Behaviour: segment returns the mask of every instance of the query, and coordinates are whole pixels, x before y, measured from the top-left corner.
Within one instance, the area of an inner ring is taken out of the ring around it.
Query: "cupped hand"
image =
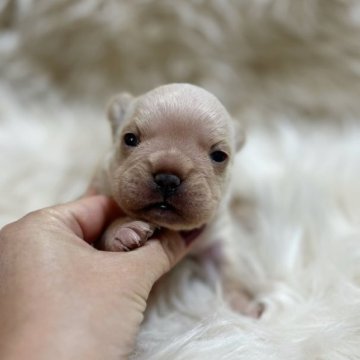
[[[172,268],[187,252],[189,248],[178,233],[164,230],[155,239],[151,239],[142,247],[130,252],[118,253],[99,251],[92,246],[112,220],[121,215],[120,211],[110,198],[98,195],[83,198],[77,201],[36,211],[7,226],[0,231],[0,359],[64,359],[68,360],[73,359],[124,359],[132,350],[137,332],[142,321],[148,296],[153,285],[161,276]]]

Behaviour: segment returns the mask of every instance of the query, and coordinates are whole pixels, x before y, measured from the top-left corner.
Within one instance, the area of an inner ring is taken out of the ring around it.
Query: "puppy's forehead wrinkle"
[[[141,134],[148,138],[159,137],[170,139],[175,143],[182,139],[195,142],[200,143],[205,147],[212,147],[215,143],[225,142],[231,139],[231,135],[230,130],[225,121],[219,117],[209,118],[208,114],[203,113],[199,115],[192,110],[187,112],[182,109],[170,113],[168,110],[156,109],[151,113],[147,108],[144,112],[138,111],[133,121],[139,129]]]
[[[229,116],[225,110],[214,108],[215,104],[199,101],[195,99],[189,99],[188,101],[184,101],[184,99],[175,99],[171,98],[169,99],[156,99],[153,101],[145,101],[143,102],[139,101],[135,111],[135,116],[141,121],[148,121],[156,119],[160,119],[163,121],[177,119],[183,119],[183,121],[191,121],[195,119],[202,122],[213,123],[217,126],[226,126],[227,121],[229,120]]]
[[[188,123],[189,126],[192,121],[203,122],[208,125],[212,124],[216,127],[227,127],[230,120],[230,116],[224,107],[215,96],[202,89],[192,85],[184,84],[172,84],[157,88],[145,94],[139,98],[136,105],[135,114],[136,119],[141,122],[168,121],[179,121]]]

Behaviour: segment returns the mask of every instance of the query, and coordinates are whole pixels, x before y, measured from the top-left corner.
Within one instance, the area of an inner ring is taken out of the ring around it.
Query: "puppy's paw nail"
[[[133,221],[133,222],[126,224],[126,227],[132,230],[137,233],[141,240],[144,242],[150,237],[152,236],[155,230],[155,226],[151,224],[141,221]]]
[[[138,222],[136,225],[132,226],[132,229],[142,234],[148,238],[153,234],[155,228],[149,224],[144,222]]]
[[[136,247],[142,246],[141,245],[141,239],[139,235],[133,230],[129,228],[121,228],[116,232],[115,236],[115,240],[123,246],[125,251],[128,251]]]
[[[142,246],[153,233],[155,228],[150,224],[140,221],[134,221],[121,225],[113,234],[112,238],[108,239],[108,244],[107,248],[111,251],[130,251],[137,248]]]
[[[256,319],[260,318],[265,310],[265,305],[257,300],[251,299],[249,295],[243,291],[234,289],[231,289],[227,295],[227,298],[229,302],[230,307],[235,311],[249,317]]]
[[[251,303],[245,311],[245,315],[256,319],[260,318],[263,313],[265,309],[265,305],[263,303],[255,302],[255,301]]]

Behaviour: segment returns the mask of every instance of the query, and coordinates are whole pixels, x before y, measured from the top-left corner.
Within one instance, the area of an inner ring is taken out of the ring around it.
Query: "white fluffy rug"
[[[137,94],[163,83],[178,81],[196,83],[217,94],[235,117],[247,125],[247,144],[237,160],[233,194],[242,206],[234,216],[237,222],[236,277],[267,306],[261,320],[253,320],[232,312],[222,298],[216,271],[206,259],[200,264],[188,259],[164,279],[154,294],[133,358],[158,360],[203,359],[331,360],[360,359],[360,5],[356,0],[249,0],[238,1],[208,0],[171,1],[53,0],[3,0],[0,5],[0,226],[33,209],[76,197],[85,189],[96,163],[109,143],[109,129],[102,112],[108,95],[126,89]]]

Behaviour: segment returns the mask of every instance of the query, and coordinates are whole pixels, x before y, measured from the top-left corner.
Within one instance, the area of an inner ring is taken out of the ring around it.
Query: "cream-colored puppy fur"
[[[156,227],[175,230],[203,232],[203,237],[208,238],[214,233],[213,224],[225,215],[231,169],[235,153],[243,141],[243,134],[240,128],[236,131],[231,117],[217,98],[205,90],[191,84],[172,84],[159,87],[137,98],[127,94],[121,94],[113,98],[109,105],[108,114],[112,127],[113,139],[113,146],[93,184],[100,192],[111,195],[129,217],[121,220],[123,226],[119,229],[119,221],[105,234],[102,246],[109,250],[129,250],[142,244],[152,233]]]

